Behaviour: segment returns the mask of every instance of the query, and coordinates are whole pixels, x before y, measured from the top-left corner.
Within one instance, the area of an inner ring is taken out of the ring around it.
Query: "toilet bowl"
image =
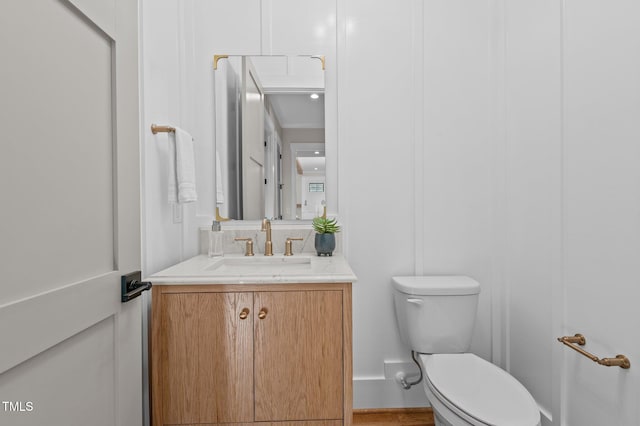
[[[540,415],[536,402],[523,385],[505,371],[473,354],[465,353],[461,354],[422,354],[418,357],[426,376],[423,385],[428,398],[435,410],[440,416],[440,424],[456,426],[460,425],[533,426],[540,424]]]
[[[427,398],[432,406],[437,426],[540,426],[540,415],[536,402],[523,385],[505,371],[468,351],[474,324],[480,287],[478,282],[468,277],[458,276],[430,276],[426,277],[393,277],[395,310],[401,337],[415,352],[419,353],[418,361],[423,371],[423,385]]]

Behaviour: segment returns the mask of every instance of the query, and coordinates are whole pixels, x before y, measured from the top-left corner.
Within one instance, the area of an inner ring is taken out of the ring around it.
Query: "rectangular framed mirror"
[[[272,220],[308,220],[323,214],[327,198],[325,139],[325,90],[324,57],[311,55],[291,56],[231,56],[221,55],[214,58],[214,104],[216,168],[216,207],[222,217],[237,220],[258,220],[266,217]]]

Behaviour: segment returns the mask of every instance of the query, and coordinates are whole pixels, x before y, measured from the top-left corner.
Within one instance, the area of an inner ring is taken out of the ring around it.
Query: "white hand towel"
[[[171,133],[168,133],[168,200],[169,204],[174,204],[178,203],[177,185],[176,166],[176,148],[175,135]]]
[[[224,194],[222,178],[222,170],[221,166],[220,157],[216,150],[216,204],[223,204],[225,200],[224,199]]]
[[[168,198],[170,203],[188,203],[197,201],[197,195],[195,183],[195,163],[193,142],[193,138],[188,132],[176,127],[173,137],[169,136],[169,173]]]

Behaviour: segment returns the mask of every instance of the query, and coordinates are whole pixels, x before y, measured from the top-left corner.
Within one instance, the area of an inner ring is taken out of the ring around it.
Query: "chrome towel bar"
[[[600,358],[588,352],[576,345],[582,346],[586,344],[586,338],[580,334],[576,334],[573,336],[565,336],[557,338],[557,340],[586,357],[599,364],[610,367],[613,366],[617,366],[624,369],[630,369],[630,360],[624,355],[618,355],[614,358]]]

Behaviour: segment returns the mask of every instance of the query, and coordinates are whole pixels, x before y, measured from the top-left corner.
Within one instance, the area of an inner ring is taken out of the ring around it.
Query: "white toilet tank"
[[[477,305],[480,286],[478,282],[467,276],[413,276],[409,277],[393,277],[394,299],[397,320],[402,340],[411,347],[413,351],[430,354],[443,353],[463,353],[468,351],[476,318]]]

